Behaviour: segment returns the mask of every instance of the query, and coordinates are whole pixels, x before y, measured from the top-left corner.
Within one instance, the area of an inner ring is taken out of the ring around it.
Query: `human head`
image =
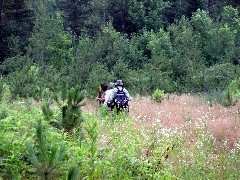
[[[112,89],[115,87],[115,83],[111,82],[109,83],[109,87],[107,88]]]
[[[104,82],[105,83],[101,83],[101,89],[104,91],[106,91],[108,87],[108,84]]]
[[[115,84],[115,86],[123,86],[124,85],[122,81],[123,80],[117,80]]]

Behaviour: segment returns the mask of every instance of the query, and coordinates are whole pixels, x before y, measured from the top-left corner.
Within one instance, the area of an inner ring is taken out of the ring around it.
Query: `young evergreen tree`
[[[6,168],[6,177],[7,179],[16,180],[20,180],[21,179],[19,173],[14,172],[10,165],[7,165]]]
[[[80,107],[84,105],[85,104],[81,101],[84,99],[84,95],[80,92],[80,88],[79,86],[69,89],[68,88],[66,83],[63,83],[62,86],[61,94],[56,94],[54,97],[54,99],[57,103],[61,110],[61,124],[64,129],[66,132],[70,132],[75,128],[80,127],[80,126],[84,119],[83,119]]]
[[[36,127],[36,139],[34,144],[29,144],[28,149],[30,160],[33,166],[36,170],[37,175],[43,180],[47,180],[51,179],[55,176],[57,172],[57,168],[60,166],[64,159],[63,159],[65,151],[63,147],[59,147],[57,144],[53,144],[47,140],[43,125],[41,121],[40,119]]]
[[[79,168],[76,166],[72,167],[71,166],[68,172],[67,179],[68,180],[78,180],[79,178]]]

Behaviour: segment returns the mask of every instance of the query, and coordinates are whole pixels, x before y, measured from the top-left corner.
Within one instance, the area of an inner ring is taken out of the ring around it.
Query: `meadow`
[[[41,108],[41,103],[30,99],[18,100],[11,102],[1,102],[0,109],[1,128],[0,133],[1,140],[0,157],[0,165],[1,179],[118,179],[240,179],[240,134],[239,129],[240,125],[239,102],[234,106],[226,108],[218,104],[210,103],[200,95],[191,95],[187,94],[179,95],[172,94],[159,103],[153,103],[149,97],[137,96],[130,102],[130,111],[128,116],[124,113],[111,117],[105,108],[99,108],[95,100],[84,100],[86,104],[81,109],[84,120],[79,127],[67,132],[55,126],[44,117]],[[52,119],[59,118],[60,110],[53,104],[54,113]]]

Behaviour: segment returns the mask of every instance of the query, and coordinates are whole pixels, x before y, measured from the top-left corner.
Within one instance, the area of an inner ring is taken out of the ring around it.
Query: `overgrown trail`
[[[130,115],[136,119],[136,126],[140,128],[143,126],[147,127],[157,126],[167,128],[180,127],[190,121],[198,123],[205,123],[209,130],[218,141],[226,141],[229,146],[232,146],[234,142],[238,141],[240,138],[240,102],[234,106],[227,108],[217,104],[211,106],[205,101],[200,97],[188,95],[185,94],[180,96],[174,95],[170,95],[169,98],[164,100],[160,104],[151,102],[150,97],[145,97],[139,96],[134,98],[130,103]],[[93,101],[88,101],[86,106],[83,109],[84,112],[94,112],[96,109],[97,103]]]

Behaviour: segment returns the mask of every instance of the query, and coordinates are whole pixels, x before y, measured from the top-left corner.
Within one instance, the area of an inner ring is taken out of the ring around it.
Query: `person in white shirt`
[[[113,108],[113,103],[116,103],[116,97],[119,96],[124,96],[125,99],[126,97],[126,105],[128,106],[127,102],[131,100],[131,97],[128,92],[126,88],[125,88],[123,83],[122,80],[117,80],[115,84],[115,87],[113,89],[109,89],[106,93],[104,104],[105,104],[109,109],[111,104],[111,111]]]

